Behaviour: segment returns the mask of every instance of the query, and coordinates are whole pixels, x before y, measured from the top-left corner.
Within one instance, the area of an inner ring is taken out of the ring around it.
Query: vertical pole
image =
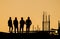
[[[33,32],[34,30],[34,24],[33,26]]]
[[[48,22],[49,30],[50,32],[50,15],[48,15]]]
[[[47,23],[47,14],[46,17],[45,25],[47,25],[45,27],[47,28],[46,31],[48,30]]]
[[[44,30],[44,14],[43,12],[43,16],[42,27],[43,32]]]

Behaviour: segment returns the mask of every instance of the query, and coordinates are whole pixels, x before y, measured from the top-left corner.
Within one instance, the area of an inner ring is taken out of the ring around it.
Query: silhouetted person
[[[18,21],[16,16],[14,22],[13,20],[14,27],[14,31],[16,34],[16,28],[18,33]]]
[[[9,32],[11,33],[13,29],[12,22],[12,20],[10,16],[8,22]]]
[[[22,34],[23,32],[25,21],[23,19],[23,17],[21,17],[20,24],[20,33],[22,28]]]
[[[30,17],[28,17],[28,19],[26,21],[26,32],[29,32],[30,30],[30,26],[32,23],[30,19]]]

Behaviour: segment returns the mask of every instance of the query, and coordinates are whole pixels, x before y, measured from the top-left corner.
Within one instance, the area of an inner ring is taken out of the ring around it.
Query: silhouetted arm
[[[32,20],[31,23],[32,25]]]
[[[24,23],[25,24],[26,24],[25,20]]]
[[[9,25],[9,20],[8,22],[8,27]]]

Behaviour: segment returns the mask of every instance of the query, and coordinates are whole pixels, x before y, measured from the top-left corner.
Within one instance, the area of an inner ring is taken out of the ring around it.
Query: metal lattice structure
[[[43,12],[43,17],[42,26],[42,30],[45,31],[50,31],[50,15],[47,15],[46,12]]]

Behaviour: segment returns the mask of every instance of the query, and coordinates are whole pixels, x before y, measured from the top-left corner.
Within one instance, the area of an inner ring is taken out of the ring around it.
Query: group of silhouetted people
[[[29,16],[25,22],[22,16],[21,19],[19,23],[18,22],[17,17],[14,18],[16,19],[14,19],[12,24],[12,20],[10,16],[8,22],[9,32],[12,33],[13,31],[13,24],[14,26],[14,33],[19,32],[18,29],[18,24],[20,24],[20,33],[22,29],[22,34],[24,30],[24,24],[26,24],[26,32],[29,32],[30,30],[30,26],[32,23],[32,21],[31,21]],[[16,30],[17,30],[17,31],[16,32]]]

